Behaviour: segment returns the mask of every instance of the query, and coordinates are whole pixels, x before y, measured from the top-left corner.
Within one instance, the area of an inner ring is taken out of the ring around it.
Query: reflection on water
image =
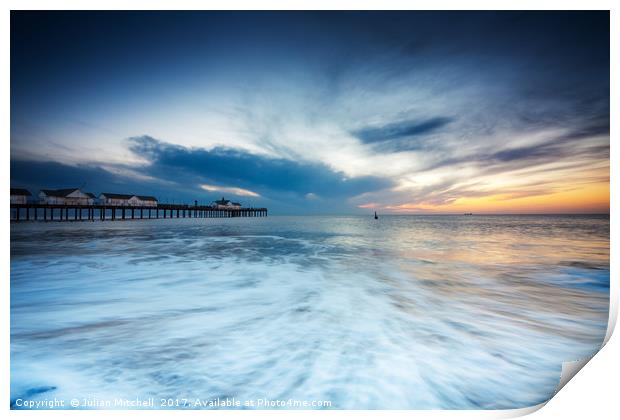
[[[35,394],[41,398],[205,398],[330,400],[333,408],[450,408],[516,408],[537,404],[551,397],[559,379],[562,362],[582,358],[597,350],[606,332],[609,294],[609,216],[385,216],[376,221],[369,217],[275,217],[251,219],[196,219],[98,223],[36,223],[11,226],[11,399]]]

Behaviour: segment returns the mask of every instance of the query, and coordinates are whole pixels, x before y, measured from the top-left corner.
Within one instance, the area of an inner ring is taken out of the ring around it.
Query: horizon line
[[[482,212],[478,213],[403,213],[381,213],[377,212],[378,215],[389,216],[555,216],[588,215],[592,216],[597,215],[603,215],[610,216],[610,212],[605,213],[597,212],[579,212],[541,213],[501,213],[497,212],[491,213],[486,213]],[[365,216],[368,214],[354,213],[320,213],[310,214],[273,214],[270,216]],[[368,215],[373,216],[370,212]]]

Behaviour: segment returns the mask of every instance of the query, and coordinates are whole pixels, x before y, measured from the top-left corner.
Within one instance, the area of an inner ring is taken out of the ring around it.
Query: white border
[[[618,45],[618,27],[620,21],[611,1],[577,1],[511,0],[497,1],[483,0],[457,1],[420,0],[413,2],[398,0],[322,0],[308,1],[264,0],[260,1],[236,0],[210,2],[191,0],[164,1],[160,0],[116,0],[100,1],[58,0],[53,2],[41,0],[4,1],[5,9],[2,18],[2,43],[4,62],[8,63],[10,59],[10,10],[76,9],[81,10],[197,10],[201,9],[224,10],[244,9],[253,10],[330,10],[353,9],[382,10],[551,10],[611,10],[611,69],[611,107],[612,111],[611,126],[612,139],[617,119],[618,91],[614,76],[618,71],[618,54],[613,51]],[[547,419],[592,417],[598,419],[615,418],[618,412],[616,389],[618,384],[620,344],[617,337],[610,340],[605,347],[579,374],[579,379],[571,381],[541,410],[536,412],[532,418]],[[8,407],[10,376],[9,353],[10,307],[9,303],[10,243],[9,212],[8,206],[1,206],[1,213],[4,257],[2,261],[2,324],[4,341],[1,351],[2,378],[0,392],[4,399],[4,408],[10,416],[29,418],[48,417],[54,419],[64,417],[76,418],[121,416],[134,418],[191,417],[200,415],[221,418],[233,418],[249,416],[263,418],[307,418],[319,415],[314,411],[263,411],[259,412],[227,411],[210,412],[124,411],[44,411],[10,411]],[[357,418],[454,418],[503,418],[520,416],[538,410],[538,406],[527,409],[495,411],[325,411],[320,415],[329,418],[353,415]],[[618,163],[618,151],[611,145],[611,290],[610,322],[606,342],[610,338],[618,314],[618,264],[620,252],[616,242],[619,236],[614,217],[620,207],[617,191],[620,186],[617,173],[612,163]],[[10,145],[10,67],[6,63],[2,68],[2,119],[4,138],[2,145],[5,164],[0,167],[5,187],[3,194],[7,198],[10,181],[9,167]]]

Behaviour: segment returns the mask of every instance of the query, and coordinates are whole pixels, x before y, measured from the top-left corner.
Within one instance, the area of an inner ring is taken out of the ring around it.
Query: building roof
[[[80,189],[78,188],[70,188],[68,189],[60,189],[56,190],[46,189],[42,189],[41,192],[48,196],[59,197],[66,197],[70,194]]]
[[[93,199],[97,197],[92,193],[88,192],[86,192],[85,195],[86,195],[90,198],[94,198]]]
[[[135,197],[137,197],[142,200],[145,201],[158,201],[156,197],[151,196],[147,196],[139,195]]]
[[[226,200],[223,196],[222,198],[223,199],[214,201],[215,204],[222,205],[228,205],[230,202],[230,200]]]
[[[32,195],[28,190],[20,188],[11,188],[10,193],[10,195],[17,195],[32,196]]]
[[[104,193],[106,192],[102,193],[101,192],[100,196],[105,196],[106,198],[119,199],[129,199],[135,195],[131,194],[126,194],[108,193]]]
[[[241,204],[236,202],[233,202],[232,205],[237,206],[241,206]]]

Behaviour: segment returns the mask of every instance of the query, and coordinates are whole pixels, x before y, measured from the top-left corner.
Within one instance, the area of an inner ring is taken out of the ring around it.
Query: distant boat
[[[374,218],[375,220],[379,218],[378,217],[376,212],[375,210]]]
[[[472,213],[464,213],[465,216],[471,216],[474,214]]]

